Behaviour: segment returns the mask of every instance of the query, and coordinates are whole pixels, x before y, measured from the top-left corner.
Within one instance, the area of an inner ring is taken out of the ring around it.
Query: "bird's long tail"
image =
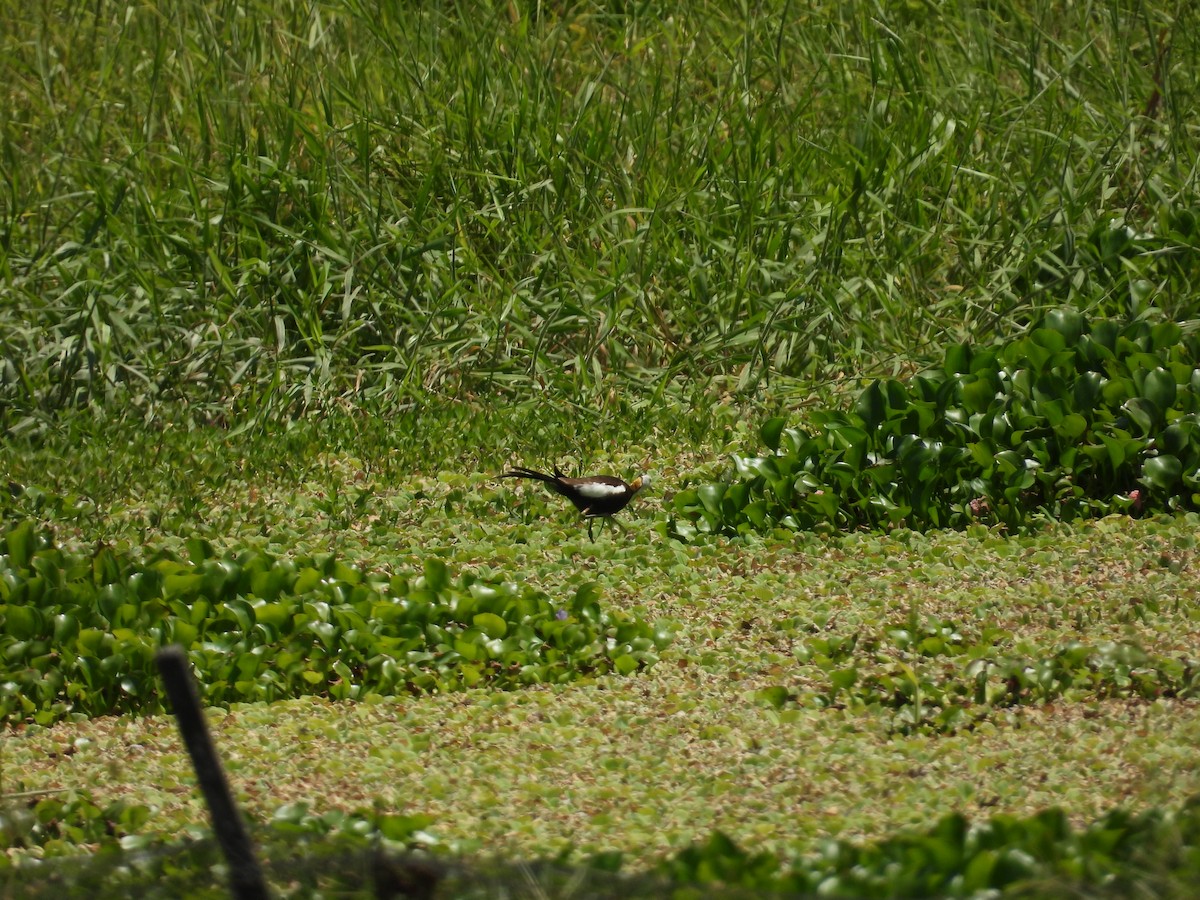
[[[556,483],[561,474],[556,465],[554,474],[550,475],[520,466],[513,468],[499,476],[502,478],[523,478],[537,480],[552,485]]]

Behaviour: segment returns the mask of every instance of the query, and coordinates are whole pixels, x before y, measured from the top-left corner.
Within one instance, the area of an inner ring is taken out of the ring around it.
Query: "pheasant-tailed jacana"
[[[614,476],[592,476],[577,478],[565,477],[556,465],[552,476],[523,467],[516,467],[502,474],[501,478],[522,478],[542,481],[555,492],[567,498],[588,521],[588,538],[594,541],[592,530],[594,518],[610,517],[625,507],[637,492],[650,484],[651,479],[648,474],[639,475],[630,484]]]

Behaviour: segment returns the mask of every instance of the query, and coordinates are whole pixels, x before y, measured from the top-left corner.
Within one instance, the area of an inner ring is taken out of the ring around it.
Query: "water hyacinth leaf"
[[[1129,376],[1135,383],[1140,385],[1144,380],[1145,374],[1157,368],[1164,367],[1165,361],[1161,355],[1140,351],[1136,351],[1128,355],[1123,361],[1130,374]]]
[[[1143,463],[1143,472],[1144,480],[1148,485],[1163,491],[1170,491],[1174,489],[1181,479],[1183,472],[1183,466],[1179,459],[1173,455],[1165,454],[1149,458]]]
[[[315,590],[320,584],[323,577],[321,572],[316,568],[312,566],[303,566],[299,571],[292,587],[292,592],[298,595],[307,594]]]
[[[869,436],[867,432],[861,428],[850,425],[840,425],[829,429],[835,446],[843,450],[842,460],[852,469],[856,471],[863,469],[868,451]]]
[[[1048,350],[1052,355],[1067,348],[1067,337],[1061,332],[1053,328],[1041,327],[1033,330],[1030,335],[1030,343],[1034,346]],[[1038,355],[1035,358],[1039,368],[1051,357]],[[1031,351],[1032,347],[1027,346],[1026,350]]]
[[[117,581],[121,575],[120,569],[111,550],[104,546],[93,557],[92,561],[93,577],[97,585],[107,585]]]
[[[903,383],[895,379],[888,379],[885,383],[885,390],[888,406],[892,411],[901,410],[908,406],[911,401],[910,392]]]
[[[1008,373],[1009,395],[1015,397],[1028,397],[1032,392],[1035,372],[1027,366],[1021,365]]]
[[[214,550],[210,542],[202,538],[190,538],[185,543],[185,547],[189,557],[194,564],[198,564],[206,560],[211,558],[215,555]]]
[[[750,493],[750,485],[746,482],[733,482],[728,485],[722,500],[722,514],[726,516],[736,516],[743,508],[747,504]]]
[[[1059,333],[1064,339],[1064,345],[1068,346],[1073,345],[1079,340],[1084,331],[1086,322],[1083,315],[1075,309],[1058,309],[1049,311],[1046,315],[1044,321],[1045,327]]]
[[[698,494],[695,488],[686,488],[676,493],[670,502],[673,510],[677,515],[686,517],[701,506]]]
[[[191,647],[196,641],[200,633],[198,627],[189,622],[176,618],[170,622],[166,630],[171,643],[177,643],[185,647]]]
[[[875,381],[864,390],[855,405],[855,411],[862,421],[865,428],[869,431],[876,430],[886,417],[886,405],[884,395],[879,381]]]
[[[954,343],[947,348],[943,371],[949,376],[971,372],[972,352],[970,345],[962,343]]]
[[[779,448],[781,436],[786,423],[786,419],[782,417],[773,417],[764,422],[760,428],[760,437],[766,447],[773,452],[777,452]]]
[[[775,685],[759,690],[756,694],[756,698],[761,702],[775,709],[781,709],[787,702],[790,698],[790,693],[786,687],[779,685]]]
[[[994,464],[994,455],[986,442],[976,442],[968,445],[968,449],[976,463],[983,472],[989,472]]]
[[[1183,328],[1175,321],[1164,321],[1156,324],[1150,329],[1150,341],[1152,350],[1159,350],[1178,344],[1183,334]]]
[[[617,657],[614,661],[614,667],[619,674],[626,676],[631,674],[637,670],[640,664],[638,660],[632,656],[625,654]]]
[[[1032,394],[1035,399],[1045,402],[1060,402],[1069,395],[1068,385],[1064,377],[1056,372],[1042,373],[1034,380]]]
[[[1101,396],[1101,391],[1106,379],[1098,372],[1085,372],[1078,378],[1072,388],[1072,393],[1076,411],[1083,413],[1088,413],[1092,412]]]
[[[1121,334],[1122,327],[1118,321],[1111,319],[1101,319],[1091,322],[1091,336],[1096,343],[1110,351],[1114,351]]]
[[[20,569],[28,568],[33,555],[36,540],[34,526],[32,521],[23,521],[7,533],[5,542],[9,559],[14,567]]]
[[[1066,416],[1063,400],[1046,398],[1039,401],[1035,408],[1037,413],[1044,417],[1051,429],[1058,429]],[[1026,429],[1025,436],[1029,436],[1029,429]]]
[[[697,494],[706,511],[718,517],[720,513],[720,505],[726,490],[726,485],[722,483],[702,484],[697,490]]]
[[[1115,437],[1104,434],[1100,434],[1099,436],[1107,452],[1110,465],[1114,470],[1119,469],[1125,462],[1127,457],[1126,448],[1126,441],[1119,437]]]
[[[1073,441],[1083,436],[1086,432],[1088,428],[1088,422],[1083,416],[1076,413],[1068,413],[1062,420],[1058,427],[1058,432],[1068,440]]]
[[[290,622],[292,610],[288,605],[281,603],[262,603],[254,608],[254,615],[257,622],[267,625],[282,631]]]
[[[593,580],[585,582],[578,587],[575,596],[575,603],[577,607],[582,607],[588,605],[597,603],[602,595],[602,587],[599,582]]]
[[[1186,453],[1188,447],[1196,441],[1198,434],[1193,423],[1189,422],[1176,422],[1163,430],[1160,434],[1158,440],[1158,446],[1161,451],[1169,454],[1178,455]]]
[[[447,566],[440,560],[432,557],[424,561],[425,588],[435,594],[443,593],[449,585],[449,578]]]
[[[1144,398],[1154,404],[1160,412],[1164,412],[1175,405],[1177,394],[1177,386],[1174,376],[1160,367],[1147,372],[1143,385],[1143,392]]]
[[[969,413],[983,413],[988,410],[996,395],[996,390],[992,384],[987,378],[976,375],[967,375],[960,377],[961,393],[963,405]]]
[[[474,625],[490,638],[495,639],[504,637],[508,629],[507,623],[499,616],[493,613],[485,613],[476,614],[472,620]]]
[[[821,491],[812,492],[806,499],[819,513],[821,518],[828,522],[833,522],[837,517],[840,507],[838,496],[831,491]]]
[[[40,654],[38,687],[23,693],[19,707],[0,696],[0,714],[29,716],[48,726],[69,711],[83,715],[161,711],[162,700],[149,686],[154,682],[153,647],[176,642],[187,648],[205,702],[270,701],[324,690],[333,698],[352,699],[404,690],[448,690],[481,683],[502,690],[545,679],[563,682],[593,674],[643,668],[656,662],[652,650],[671,633],[632,614],[611,614],[600,606],[595,581],[579,586],[573,603],[557,602],[531,587],[465,575],[457,584],[447,576],[445,592],[408,591],[408,580],[371,575],[329,557],[299,561],[298,570],[327,573],[313,582],[309,593],[268,602],[229,594],[231,581],[270,571],[272,560],[253,556],[210,558],[194,565],[162,556],[138,572],[139,560],[114,551],[114,560],[129,579],[100,587],[87,575],[94,558],[53,551],[67,570],[80,572],[73,591],[54,593],[51,607],[0,605],[0,654],[13,661]],[[10,556],[1,556],[0,579],[23,593],[40,574],[12,570]],[[185,599],[165,595],[186,579],[193,595]],[[488,610],[475,609],[464,621],[455,610],[486,602]],[[504,666],[469,666],[469,661],[502,658]]]
[[[72,640],[79,632],[79,625],[78,618],[72,613],[59,613],[53,617],[53,638],[56,643],[65,644]]]
[[[255,596],[268,601],[275,600],[285,588],[288,574],[282,567],[275,566],[266,571],[256,572],[251,576],[251,589]]]
[[[839,691],[849,690],[857,683],[859,676],[858,669],[853,666],[833,670],[829,673],[830,681],[832,687],[835,693]]]
[[[768,505],[765,500],[758,499],[748,504],[744,509],[744,513],[747,519],[757,528],[762,529],[768,526]]]
[[[21,641],[29,640],[41,633],[41,618],[37,609],[31,607],[14,605],[10,604],[1,610],[4,620],[5,631],[14,638]]]
[[[1152,404],[1143,398],[1139,397],[1133,397],[1123,404],[1122,408],[1136,425],[1142,434],[1149,435],[1154,431],[1155,423],[1160,415],[1159,410]]]
[[[1187,471],[1200,471],[1200,370],[1200,337],[1183,334],[1176,324],[1087,319],[1075,309],[1047,312],[1038,327],[993,348],[947,347],[942,367],[916,375],[904,383],[894,378],[872,383],[846,408],[806,410],[809,433],[797,432],[800,442],[780,439],[780,451],[769,457],[735,458],[733,483],[692,489],[687,503],[674,503],[678,516],[691,519],[697,531],[736,534],[779,527],[969,527],[978,520],[996,519],[1017,528],[1031,515],[1089,516],[1109,510],[1112,495],[1140,477],[1147,486],[1183,483],[1168,460],[1141,467],[1147,451],[1176,458]],[[1169,497],[1160,489],[1141,502],[1178,508],[1190,506],[1200,477],[1184,497]]]

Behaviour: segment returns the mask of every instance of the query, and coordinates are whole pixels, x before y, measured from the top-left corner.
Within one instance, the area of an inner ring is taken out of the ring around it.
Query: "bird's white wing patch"
[[[613,485],[602,483],[584,483],[577,487],[578,493],[584,497],[596,499],[604,497],[609,497],[622,495],[626,493],[627,489],[622,485]]]

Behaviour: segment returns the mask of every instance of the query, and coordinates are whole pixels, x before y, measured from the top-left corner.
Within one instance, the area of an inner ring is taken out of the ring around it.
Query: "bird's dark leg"
[[[593,526],[594,522],[594,518],[589,517],[587,521],[588,521],[588,532],[590,541],[594,543]]]

